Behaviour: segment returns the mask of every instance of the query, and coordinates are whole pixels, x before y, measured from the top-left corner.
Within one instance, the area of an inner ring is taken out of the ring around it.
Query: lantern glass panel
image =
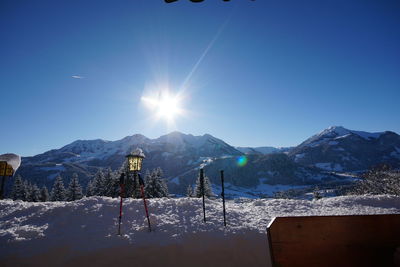
[[[140,157],[130,157],[128,158],[129,166],[129,170],[132,171],[140,171],[142,166],[142,158]]]

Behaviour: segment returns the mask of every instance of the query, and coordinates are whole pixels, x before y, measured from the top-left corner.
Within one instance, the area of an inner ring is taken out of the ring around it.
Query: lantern
[[[128,161],[128,170],[132,172],[139,171],[141,170],[142,166],[142,162],[145,157],[144,153],[143,152],[140,148],[136,148],[134,151],[126,156]]]

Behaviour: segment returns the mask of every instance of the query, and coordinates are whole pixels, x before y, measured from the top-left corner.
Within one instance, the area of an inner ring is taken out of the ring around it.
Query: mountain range
[[[100,139],[92,140],[78,140],[59,149],[54,149],[32,157],[22,157],[22,163],[17,173],[24,178],[41,185],[51,186],[55,177],[60,174],[67,184],[73,173],[77,173],[82,184],[86,184],[98,170],[108,168],[119,171],[124,163],[126,155],[138,146],[144,151],[146,158],[143,163],[143,171],[158,167],[162,168],[171,193],[184,194],[187,186],[194,183],[197,176],[199,168],[203,168],[217,190],[220,184],[219,171],[224,169],[227,189],[231,189],[233,195],[263,195],[263,191],[268,191],[265,187],[283,185],[297,187],[319,184],[341,184],[354,180],[353,174],[364,171],[374,165],[381,163],[388,163],[396,168],[400,167],[400,135],[390,131],[375,133],[349,130],[339,126],[332,126],[309,138],[296,147],[285,148],[263,147],[234,147],[219,139],[208,134],[197,136],[175,132],[153,139],[137,134],[115,141],[108,141]]]
[[[393,132],[389,131],[373,133],[349,130],[342,127],[331,127],[306,140],[302,143],[289,151],[289,156],[297,163],[308,166],[314,166],[325,170],[341,172],[362,172],[374,165],[381,163],[386,163],[394,167],[398,167],[400,158],[400,136]]]

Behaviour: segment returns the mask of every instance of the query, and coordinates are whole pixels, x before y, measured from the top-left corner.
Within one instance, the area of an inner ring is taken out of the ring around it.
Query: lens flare
[[[237,156],[236,162],[239,167],[242,167],[246,165],[248,160],[246,156],[239,156],[238,158]]]

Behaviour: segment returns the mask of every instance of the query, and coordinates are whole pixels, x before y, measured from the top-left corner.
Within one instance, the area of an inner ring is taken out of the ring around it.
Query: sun
[[[183,110],[181,106],[181,98],[179,94],[173,95],[167,90],[163,90],[158,92],[151,96],[143,96],[141,99],[144,104],[151,110],[157,119],[164,119],[168,122],[173,122],[175,118],[183,113]]]
[[[161,97],[157,103],[157,116],[159,117],[163,117],[167,119],[172,119],[177,115],[179,114],[179,109],[180,111],[179,104],[180,104],[177,98],[169,95],[165,95]]]

